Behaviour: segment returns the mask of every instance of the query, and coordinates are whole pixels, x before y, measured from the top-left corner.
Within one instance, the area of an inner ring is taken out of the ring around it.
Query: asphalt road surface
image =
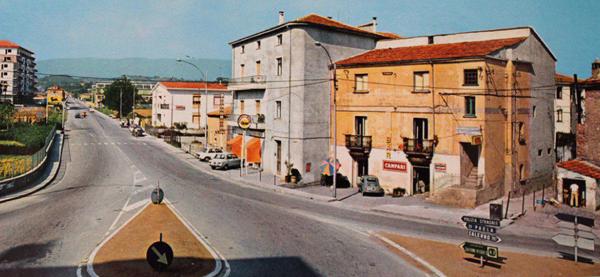
[[[76,119],[73,115],[83,106],[70,111],[63,153],[63,163],[57,179],[48,187],[31,196],[0,204],[0,276],[75,276],[77,272],[86,277],[86,260],[99,243],[134,214],[149,197],[150,190],[159,182],[168,199],[199,233],[228,261],[230,276],[417,276],[424,274],[391,252],[378,241],[368,234],[372,231],[389,231],[407,235],[446,240],[466,240],[466,232],[463,228],[413,221],[390,215],[354,211],[319,202],[237,185],[201,172],[185,162],[175,149],[152,137],[134,138],[127,130],[118,126],[115,121],[97,113],[89,113],[86,119]],[[511,235],[503,237],[505,246],[525,247],[540,251],[555,251],[554,245],[546,239],[534,239]]]

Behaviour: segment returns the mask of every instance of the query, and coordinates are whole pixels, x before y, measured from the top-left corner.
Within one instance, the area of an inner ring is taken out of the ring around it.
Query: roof
[[[555,76],[555,81],[556,83],[560,83],[564,84],[565,83],[570,84],[574,83],[574,79],[573,77],[558,73],[556,73]]]
[[[386,38],[393,39],[399,39],[403,37],[395,33],[389,32],[376,32],[379,34],[386,37]]]
[[[160,82],[158,83],[168,89],[192,90],[199,90],[207,88],[209,90],[227,90],[227,85],[225,84],[220,83],[202,82],[168,82],[164,81],[166,82]]]
[[[569,161],[565,161],[557,164],[557,166],[583,175],[597,179],[600,179],[600,167],[597,166],[589,162],[581,160],[571,160]]]
[[[374,32],[369,31],[358,28],[314,13],[298,18],[298,19],[286,22],[256,33],[236,40],[229,43],[231,45],[235,45],[250,39],[257,37],[295,25],[306,25],[306,24],[319,27],[330,28],[354,33],[372,37],[379,39],[386,39],[395,38],[392,33]]]
[[[224,109],[224,115],[228,115],[232,114],[232,107],[230,106],[225,106]],[[212,111],[207,114],[209,116],[220,116],[220,111],[217,109]]]
[[[0,48],[19,48],[21,47],[17,44],[11,41],[7,40],[0,40]]]
[[[483,57],[504,48],[509,47],[524,41],[527,37],[502,39],[466,42],[443,44],[434,44],[415,46],[381,49],[375,49],[337,62],[336,65],[363,65],[409,61],[443,59],[449,59],[475,57]]]

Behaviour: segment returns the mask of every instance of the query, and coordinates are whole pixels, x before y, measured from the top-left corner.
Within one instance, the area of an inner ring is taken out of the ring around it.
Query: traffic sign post
[[[146,257],[147,261],[152,268],[157,271],[161,272],[165,270],[169,267],[172,262],[174,257],[172,248],[166,243],[162,241],[162,233],[160,233],[160,237],[159,241],[153,243],[147,250]]]
[[[578,263],[578,248],[594,251],[594,241],[595,235],[591,233],[591,229],[594,225],[594,219],[580,216],[562,213],[559,213],[554,216],[562,221],[558,223],[562,232],[551,238],[559,245],[570,247],[574,247],[574,261]]]
[[[497,229],[500,225],[500,219],[492,219],[470,216],[462,216],[461,220],[466,223],[465,226],[468,230],[468,235],[472,237],[478,238],[482,241],[484,240],[491,241],[495,243],[499,243],[502,241],[500,237],[496,235]],[[478,243],[465,242],[460,247],[467,253],[472,254],[480,258],[480,266],[484,267],[484,259],[498,259],[498,247],[489,246],[482,243],[478,244]],[[499,211],[503,210],[500,206]]]
[[[462,216],[461,220],[464,222],[469,223],[474,223],[483,225],[487,225],[499,227],[500,225],[500,220],[490,219],[483,218],[470,216]]]

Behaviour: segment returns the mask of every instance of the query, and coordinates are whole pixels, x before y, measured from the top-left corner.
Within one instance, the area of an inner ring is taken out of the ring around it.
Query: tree
[[[13,105],[9,103],[0,103],[0,129],[5,128],[3,127],[8,127],[12,121],[12,118],[14,114],[15,110]]]
[[[136,94],[136,101],[140,101],[141,97],[137,94],[137,90],[133,84],[124,75],[124,77],[115,81],[104,90],[104,97],[103,104],[112,110],[120,111],[121,107],[121,100],[122,102],[122,111],[123,115],[119,115],[121,116],[126,115],[132,112],[133,99],[133,95]]]

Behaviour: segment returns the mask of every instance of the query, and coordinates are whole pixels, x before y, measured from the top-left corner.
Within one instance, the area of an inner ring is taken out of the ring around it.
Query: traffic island
[[[475,259],[472,255],[465,253],[463,249],[457,245],[443,242],[414,238],[388,233],[380,233],[379,235],[411,252],[414,256],[410,257],[390,246],[390,249],[422,270],[431,273],[428,269],[415,259],[415,257],[424,261],[447,276],[594,276],[600,274],[600,264],[575,263],[575,262],[558,258],[531,255],[499,250],[500,262],[485,262],[484,267],[480,266],[479,259]]]
[[[156,205],[152,204],[148,205],[137,215],[107,240],[100,247],[91,258],[91,264],[95,273],[100,276],[204,276],[214,271],[216,267],[215,259],[205,245],[179,218],[166,203]],[[171,257],[156,241],[166,243],[172,250]],[[150,263],[158,264],[161,271],[157,271]]]

